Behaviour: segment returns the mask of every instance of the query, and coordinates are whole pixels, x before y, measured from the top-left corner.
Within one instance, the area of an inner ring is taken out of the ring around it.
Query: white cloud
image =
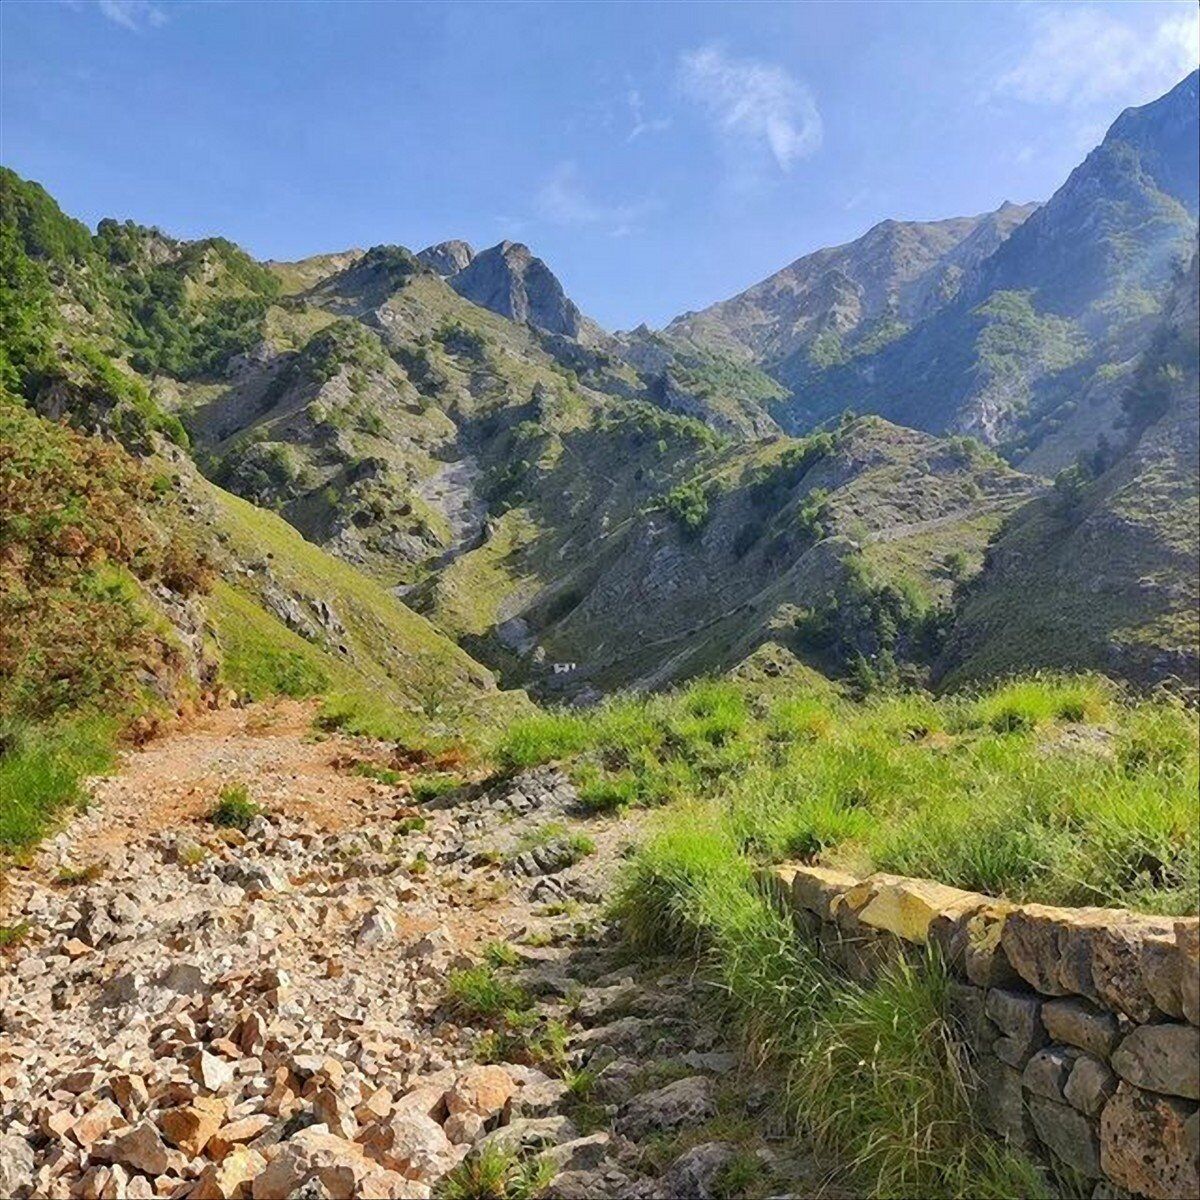
[[[697,104],[707,115],[729,157],[738,182],[747,183],[760,174],[764,158],[780,171],[789,171],[796,161],[815,152],[821,145],[823,129],[820,115],[810,90],[780,66],[755,60],[730,57],[720,45],[708,45],[681,55],[677,79],[683,95]]]
[[[574,227],[600,227],[613,236],[622,236],[632,232],[635,226],[658,206],[652,201],[641,201],[633,203],[606,203],[597,200],[588,193],[575,162],[564,162],[559,164],[543,183],[536,196],[536,209],[539,217],[556,224]]]
[[[632,119],[632,127],[625,141],[632,142],[644,134],[662,132],[669,128],[672,122],[670,118],[649,118],[645,116],[643,102],[640,92],[635,88],[631,88],[628,92],[626,98]]]
[[[1022,58],[996,79],[992,92],[1039,104],[1059,104],[1078,109],[1100,103],[1143,103],[1163,93],[1196,67],[1200,53],[1200,12],[1189,6],[1163,16],[1150,31],[1133,27],[1112,12],[1081,6],[1035,9],[1031,15],[1033,39]]]
[[[98,0],[97,6],[101,14],[110,21],[132,31],[139,31],[148,27],[157,27],[166,23],[167,19],[165,12],[149,0]]]

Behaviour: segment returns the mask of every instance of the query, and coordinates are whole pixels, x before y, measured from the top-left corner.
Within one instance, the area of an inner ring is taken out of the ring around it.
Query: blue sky
[[[45,185],[68,211],[92,224],[102,216],[129,217],[185,237],[224,233],[260,257],[284,258],[387,241],[418,247],[455,236],[484,247],[506,237],[527,242],[552,266],[580,306],[610,328],[655,323],[730,295],[811,249],[855,238],[878,219],[951,216],[1050,195],[1123,107],[1152,100],[1193,68],[1197,58],[1197,15],[1191,0],[1175,3],[436,4],[44,0],[0,3],[0,161]]]

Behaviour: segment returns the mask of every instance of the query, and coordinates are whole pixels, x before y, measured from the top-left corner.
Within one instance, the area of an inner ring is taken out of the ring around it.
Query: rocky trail
[[[345,1197],[515,1196],[534,1179],[550,1197],[705,1197],[777,1194],[831,1196],[812,1160],[793,1160],[766,1120],[770,1089],[738,1073],[736,1057],[706,1013],[699,985],[668,964],[629,964],[604,922],[602,904],[636,828],[629,819],[580,819],[571,783],[552,767],[436,794],[387,744],[311,733],[311,708],[291,703],[221,710],[126,757],[118,774],[92,782],[93,804],[7,881],[3,923],[26,931],[6,953],[0,992],[0,1196],[119,1200],[154,1197],[200,1200]],[[208,818],[222,788],[241,783],[262,810],[243,830],[216,827]],[[488,1168],[508,1173],[510,1192],[480,1190]]]

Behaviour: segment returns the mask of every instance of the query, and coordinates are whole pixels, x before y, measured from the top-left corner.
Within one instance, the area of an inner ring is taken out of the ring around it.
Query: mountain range
[[[883,221],[854,242],[808,254],[737,296],[654,329],[609,333],[579,311],[547,264],[521,243],[351,249],[291,263],[257,261],[221,237],[189,242],[128,222],[102,221],[94,232],[63,214],[45,190],[7,170],[0,177],[0,381],[25,447],[5,452],[22,480],[104,442],[152,480],[131,502],[161,547],[183,539],[203,566],[180,576],[106,550],[128,594],[161,636],[145,680],[239,678],[370,690],[417,715],[508,703],[515,689],[586,703],[617,687],[653,687],[751,662],[772,673],[814,667],[869,687],[904,679],[954,685],[1028,666],[1095,667],[1142,684],[1197,681],[1197,622],[1197,74],[1156,101],[1125,113],[1050,199],[942,221]],[[8,612],[23,615],[26,638],[65,595],[93,617],[107,569],[91,561],[49,593],[32,586],[27,525],[11,526],[3,553]]]

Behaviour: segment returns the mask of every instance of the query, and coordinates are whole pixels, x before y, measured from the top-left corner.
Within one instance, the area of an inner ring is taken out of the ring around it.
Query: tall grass
[[[117,722],[103,717],[92,717],[56,726],[15,725],[0,731],[0,853],[18,851],[33,845],[49,828],[64,808],[82,799],[81,782],[85,776],[102,772],[112,764]]]
[[[699,958],[727,1017],[740,1025],[751,1060],[784,1080],[778,1102],[794,1130],[816,1141],[843,1165],[860,1194],[883,1197],[1034,1197],[1047,1192],[1034,1166],[989,1140],[970,1114],[971,1079],[943,1015],[946,977],[935,961],[922,972],[900,967],[868,989],[831,974],[790,925],[752,885],[752,865],[726,831],[703,822],[704,812],[673,808],[634,863],[614,906],[630,943],[639,952],[691,953]]]
[[[1013,899],[1077,905],[1117,905],[1167,913],[1193,913],[1200,902],[1200,819],[1196,713],[1173,701],[1125,699],[1103,678],[1044,676],[1011,681],[979,696],[884,695],[856,705],[820,692],[763,699],[742,692],[734,682],[703,681],[670,696],[616,698],[591,712],[542,713],[511,726],[492,752],[509,769],[565,758],[579,783],[583,806],[597,812],[676,801],[704,805],[696,820],[723,828],[736,846],[760,861],[798,859],[867,872],[879,869],[920,876]]]

